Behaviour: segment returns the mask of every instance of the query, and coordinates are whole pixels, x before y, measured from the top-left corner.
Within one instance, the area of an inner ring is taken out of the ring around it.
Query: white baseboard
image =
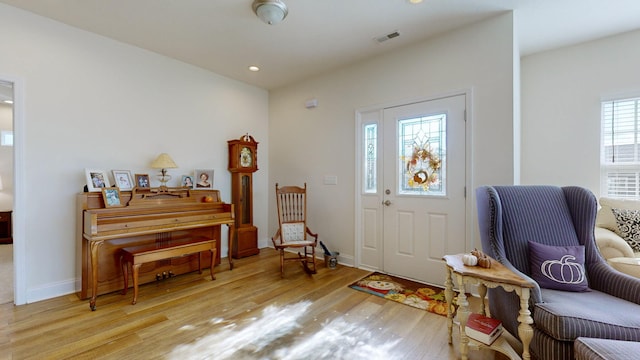
[[[66,295],[76,293],[76,283],[77,283],[75,279],[70,279],[64,281],[46,284],[42,286],[27,289],[27,303],[32,303],[44,300]]]
[[[352,267],[354,267],[354,257],[350,255],[345,255],[341,254],[339,255],[338,256],[338,264],[347,266]],[[320,249],[316,249],[316,259],[324,260],[324,254],[322,250]],[[269,248],[273,249],[272,243],[267,244],[269,245],[262,246],[259,248]],[[285,251],[293,253],[297,251],[285,249]]]

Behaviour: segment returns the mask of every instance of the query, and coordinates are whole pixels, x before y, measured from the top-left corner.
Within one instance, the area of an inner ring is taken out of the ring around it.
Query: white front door
[[[363,266],[378,269],[391,274],[435,284],[443,284],[445,275],[442,255],[465,252],[466,238],[466,202],[465,195],[466,173],[466,153],[465,94],[389,108],[363,114],[364,155],[363,178],[363,191],[361,197],[360,259]]]

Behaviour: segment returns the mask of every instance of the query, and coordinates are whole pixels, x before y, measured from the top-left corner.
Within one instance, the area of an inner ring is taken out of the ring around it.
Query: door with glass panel
[[[360,259],[362,265],[383,270],[388,273],[436,284],[442,284],[445,276],[442,255],[465,252],[466,213],[465,198],[466,170],[465,95],[444,98],[389,108],[363,115],[363,179],[361,201]]]

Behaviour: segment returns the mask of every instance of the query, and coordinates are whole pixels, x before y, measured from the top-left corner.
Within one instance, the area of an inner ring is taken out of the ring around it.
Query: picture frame
[[[147,174],[135,174],[135,181],[136,187],[149,189],[150,187],[149,175]]]
[[[105,208],[119,207],[124,206],[121,201],[120,190],[116,187],[110,187],[108,188],[102,188],[102,192]]]
[[[194,189],[213,189],[214,179],[214,169],[195,169],[194,174],[195,174],[194,179]]]
[[[112,170],[113,175],[115,184],[120,190],[131,190],[134,186],[133,179],[129,170]]]
[[[180,183],[182,187],[187,187],[185,188],[193,189],[195,185],[194,182],[193,177],[194,179],[193,175],[182,175],[181,181]]]
[[[87,190],[90,192],[100,192],[103,188],[107,188],[111,186],[107,174],[104,170],[92,169],[85,169],[85,175],[87,183]]]

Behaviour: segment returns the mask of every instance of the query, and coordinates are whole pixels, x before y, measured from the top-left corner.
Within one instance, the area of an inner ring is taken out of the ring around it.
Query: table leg
[[[98,282],[98,252],[100,247],[103,243],[103,241],[90,241],[91,268],[92,274],[92,295],[90,301],[90,309],[94,312],[96,309],[96,305]]]
[[[132,305],[135,305],[137,303],[138,293],[138,285],[139,270],[141,266],[141,264],[132,264],[133,280],[134,294],[133,298]]]
[[[233,268],[232,251],[233,240],[233,236],[235,236],[235,228],[234,224],[227,224],[229,229],[228,234],[228,258],[230,270],[234,269]]]
[[[487,286],[482,283],[481,282],[478,286],[478,292],[481,302],[481,314],[486,317],[486,305],[485,301],[487,292]]]
[[[210,267],[210,272],[212,281],[213,280],[215,280],[214,270],[215,262],[216,261],[212,260]],[[216,258],[217,253],[216,246],[214,245],[212,245],[212,249],[209,251],[211,251],[212,259],[214,259]]]
[[[467,299],[466,294],[465,286],[463,276],[456,274],[456,279],[458,284],[459,290],[458,301],[458,319],[460,323],[459,327],[460,329],[460,351],[462,360],[468,360],[469,340],[466,334],[465,329],[469,314],[470,314],[469,307],[469,303]]]
[[[451,270],[447,265],[446,269],[445,292],[445,296],[447,307],[447,316],[448,338],[448,342],[451,346],[452,342],[453,320],[452,306],[453,298],[453,284],[452,279]]]
[[[126,294],[128,290],[128,272],[129,262],[124,260],[122,256],[121,257],[121,263],[123,274],[124,286],[122,291],[122,295],[126,295]]]
[[[523,349],[522,360],[528,360],[531,358],[529,351],[529,346],[534,332],[531,326],[533,322],[529,308],[530,288],[516,288],[516,292],[520,298],[520,309],[518,319],[519,323],[518,330],[518,334],[522,342]]]

